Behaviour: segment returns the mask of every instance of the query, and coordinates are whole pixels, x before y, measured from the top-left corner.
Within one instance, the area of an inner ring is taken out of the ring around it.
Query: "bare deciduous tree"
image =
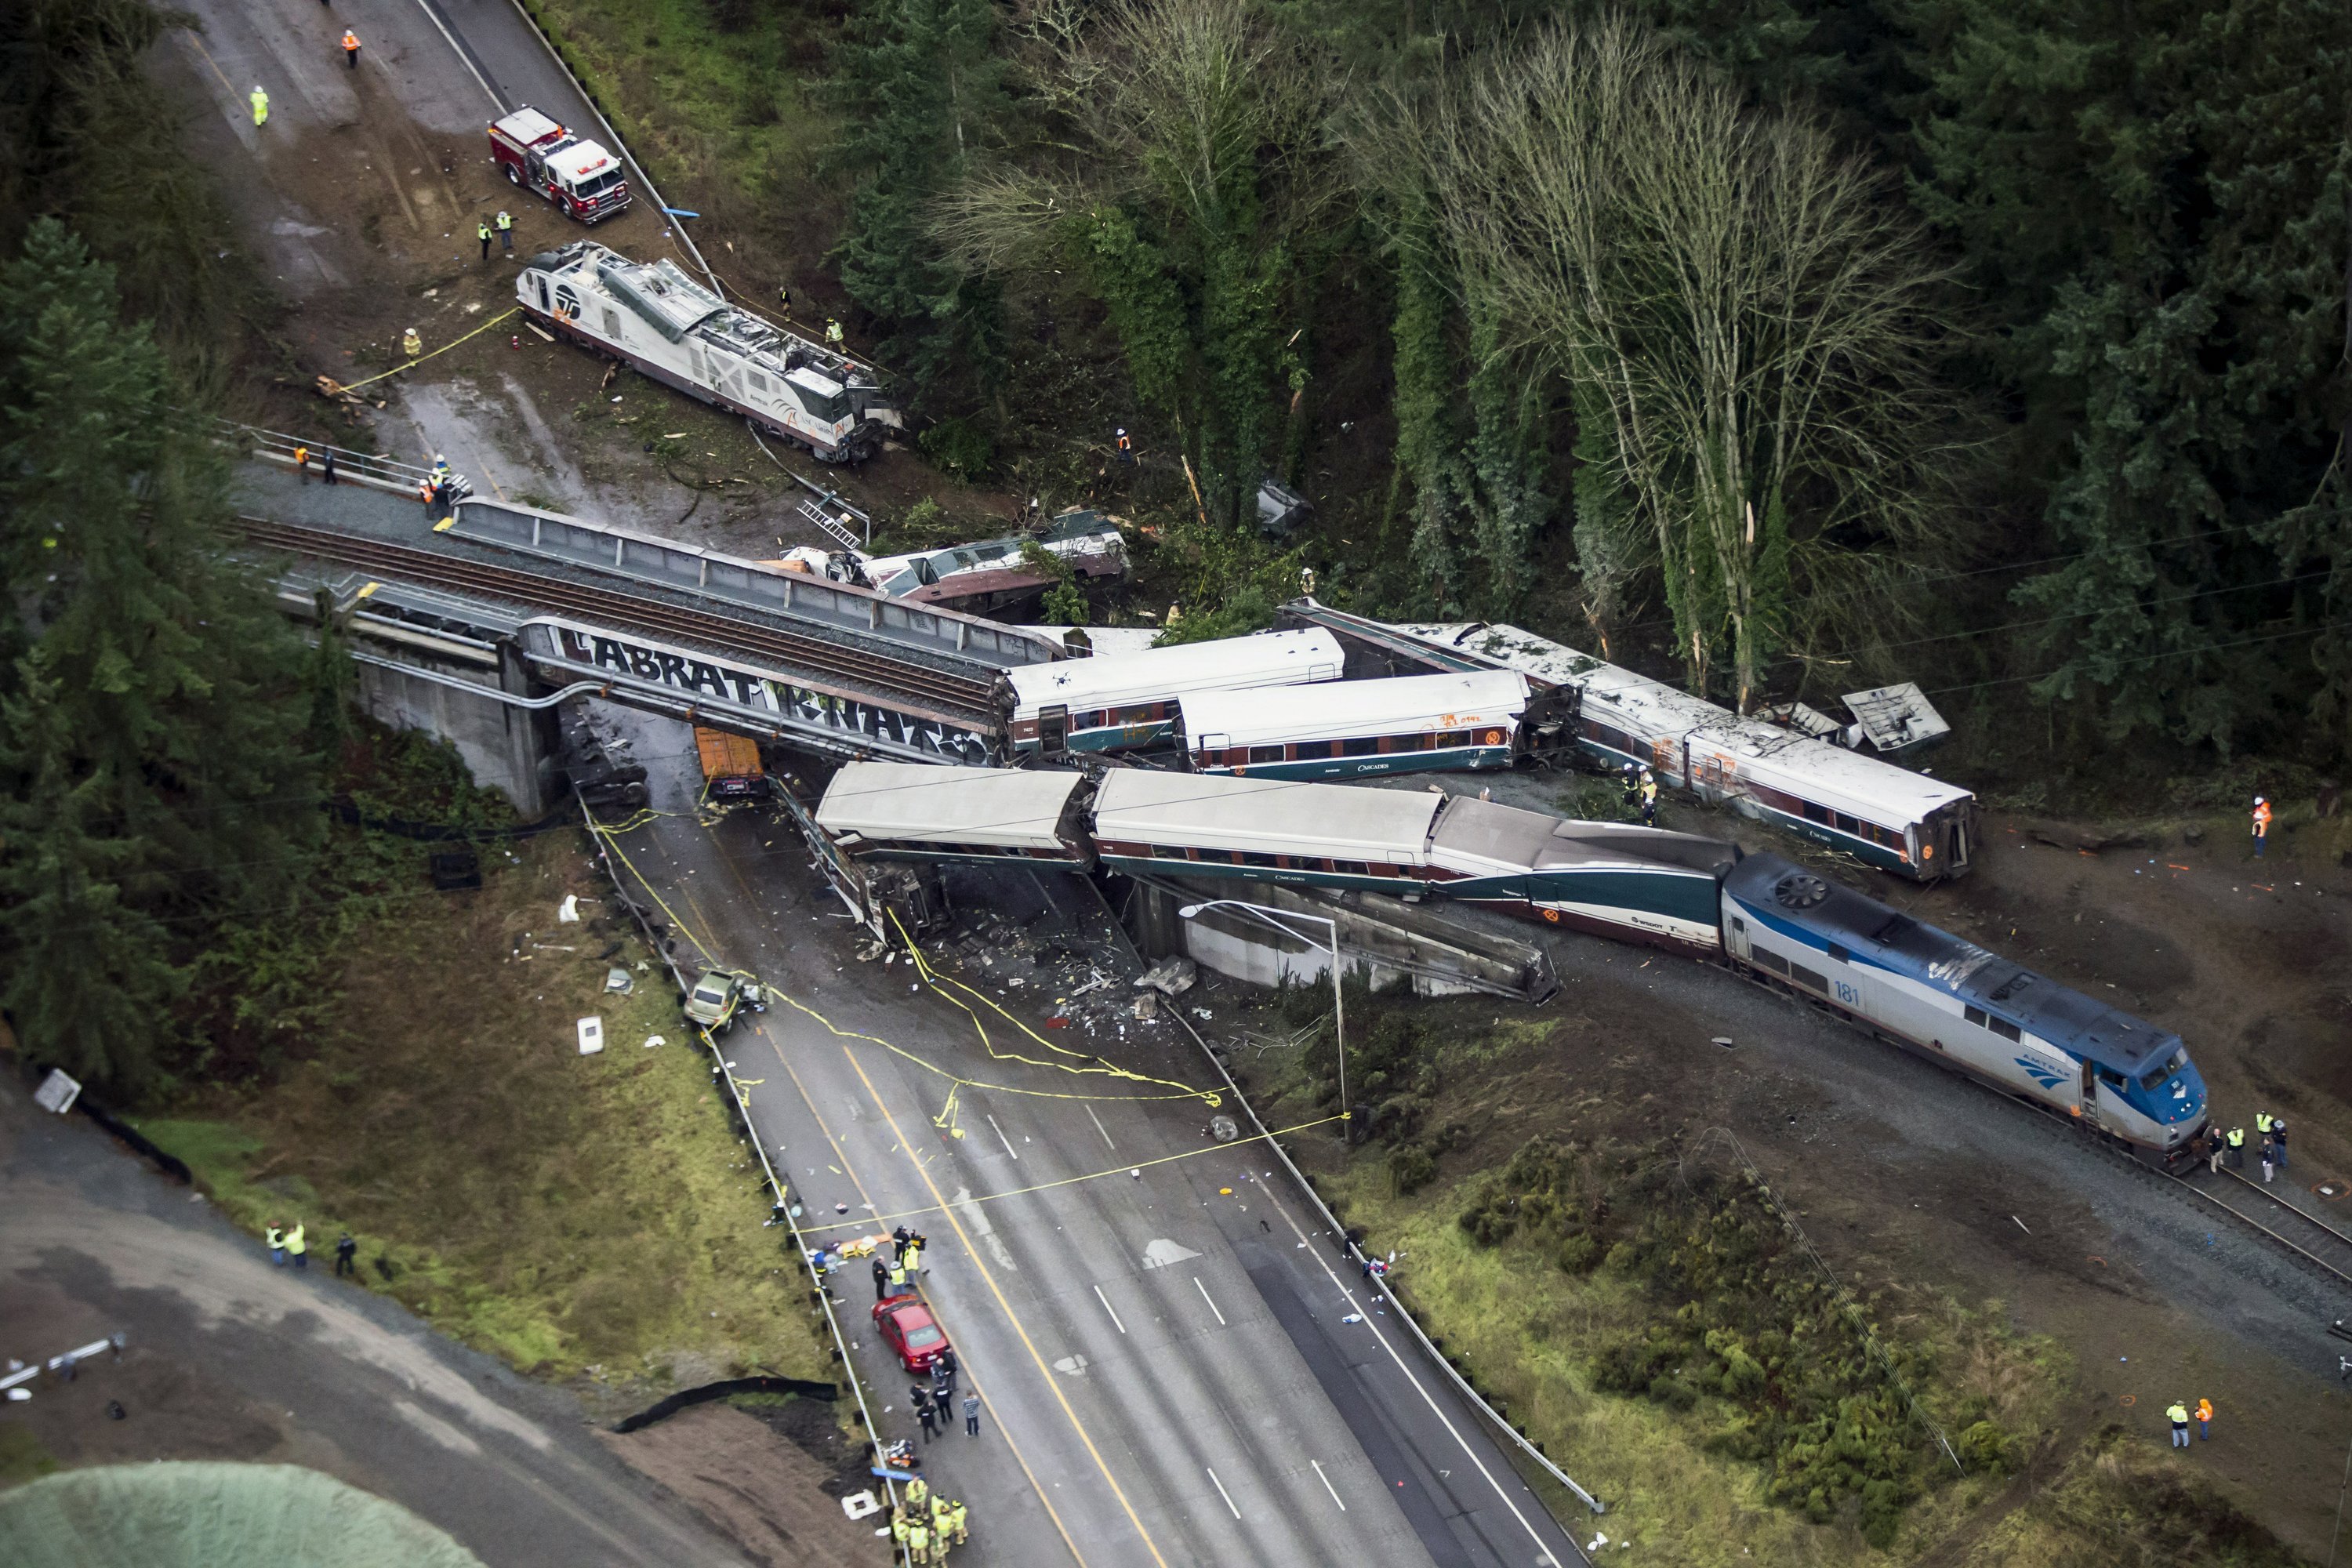
[[[1947,310],[1948,273],[1901,205],[1808,118],[1746,106],[1734,87],[1633,24],[1617,19],[1586,30],[1551,26],[1454,76],[1433,115],[1431,149],[1454,246],[1500,297],[1528,345],[1549,352],[1577,386],[1579,407],[1609,421],[1605,450],[1628,503],[1617,526],[1643,531],[1644,546],[1602,555],[1656,562],[1692,687],[1702,691],[1725,640],[1742,710],[1755,698],[1768,659],[1792,643],[1801,655],[1865,622],[1883,634],[1894,587],[1939,551],[1935,526],[1958,451],[1956,407],[1935,371],[1956,331]]]

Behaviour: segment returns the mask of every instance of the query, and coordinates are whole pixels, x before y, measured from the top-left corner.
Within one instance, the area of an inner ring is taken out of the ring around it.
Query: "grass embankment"
[[[315,1273],[328,1273],[341,1228],[360,1239],[363,1280],[464,1341],[551,1379],[585,1374],[623,1398],[755,1369],[824,1380],[829,1363],[814,1338],[804,1280],[780,1232],[761,1228],[768,1208],[755,1158],[738,1140],[667,978],[605,904],[583,836],[569,830],[486,851],[483,889],[403,901],[363,925],[342,945],[304,1054],[251,1087],[196,1090],[140,1126],[185,1161],[225,1211],[256,1233],[276,1217],[306,1222]],[[601,1015],[608,1045],[601,1056],[578,1055],[574,1022]],[[629,966],[637,989],[625,998],[604,992],[607,968]],[[582,923],[557,922],[565,894],[581,894]]]
[[[1925,1284],[1879,1281],[1865,1292],[1847,1288],[1813,1257],[1780,1201],[1727,1142],[1661,1122],[1666,1092],[1653,1076],[1614,1073],[1591,1024],[1527,1012],[1497,1017],[1493,1002],[1417,1003],[1382,998],[1349,1011],[1370,1024],[1350,1038],[1350,1071],[1374,1111],[1375,1140],[1321,1182],[1343,1218],[1402,1258],[1396,1286],[1447,1353],[1538,1443],[1611,1506],[1597,1528],[1662,1560],[1698,1567],[1933,1562],[1976,1568],[2173,1563],[2289,1563],[2294,1559],[2198,1478],[2133,1440],[2064,1433],[2074,1369],[2059,1346],[2010,1331],[1998,1301],[1968,1306]],[[1328,1037],[1255,1089],[1268,1116],[1302,1114],[1312,1096],[1298,1085],[1330,1083]],[[1304,993],[1290,1000],[1304,1023],[1315,1007]],[[1962,1465],[1946,1457],[1928,1423],[1950,1442]]]
[[[692,207],[718,196],[734,198],[694,222],[698,241],[714,268],[772,301],[774,285],[815,268],[835,235],[839,196],[822,170],[823,156],[835,136],[835,123],[815,91],[838,21],[822,7],[789,0],[525,0],[528,8],[670,201]],[[724,243],[730,232],[755,241],[736,251]]]

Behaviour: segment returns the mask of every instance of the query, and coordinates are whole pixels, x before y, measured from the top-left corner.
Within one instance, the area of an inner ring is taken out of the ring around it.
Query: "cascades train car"
[[[2179,1037],[1787,861],[1703,837],[1627,826],[1564,820],[1465,795],[1114,768],[1096,785],[1077,772],[966,769],[856,762],[839,770],[814,816],[847,854],[923,859],[1046,862],[1198,879],[1281,881],[1428,901],[1457,901],[1730,963],[1750,977],[2164,1165],[2183,1162],[2208,1119],[2205,1089]]]
[[[1330,629],[1349,649],[1349,677],[1447,670],[1512,669],[1524,675],[1566,715],[1575,745],[1603,766],[1651,766],[1663,783],[1778,826],[1907,879],[1930,883],[1966,873],[1977,850],[1978,822],[1971,792],[1931,776],[1733,713],[1714,703],[1506,624],[1393,625],[1354,616],[1304,598],[1284,605],[1278,624]]]
[[[1176,732],[1189,769],[1200,773],[1228,773],[1276,779],[1318,779],[1428,771],[1505,768],[1570,739],[1547,697],[1534,693],[1526,678],[1511,670],[1479,671],[1352,680],[1315,688],[1283,687],[1188,693],[1180,700]]]
[[[1008,739],[1015,752],[1122,751],[1151,746],[1168,739],[1180,699],[1202,692],[1332,682],[1339,677],[1344,657],[1336,638],[1327,631],[1312,629],[1205,641],[1122,654],[1102,654],[1006,672],[998,701],[1006,715]]]

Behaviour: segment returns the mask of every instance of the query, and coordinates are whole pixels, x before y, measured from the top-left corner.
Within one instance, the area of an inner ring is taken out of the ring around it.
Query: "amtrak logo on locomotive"
[[[551,635],[554,651],[565,662],[621,675],[842,731],[877,737],[955,759],[969,765],[984,765],[995,760],[990,738],[975,731],[865,701],[812,689],[764,674],[726,666],[680,650],[624,639],[592,628],[543,619],[531,628]]]

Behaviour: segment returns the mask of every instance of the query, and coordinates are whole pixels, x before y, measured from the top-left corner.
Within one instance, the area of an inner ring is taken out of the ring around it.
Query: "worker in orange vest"
[[[347,58],[348,65],[351,69],[355,70],[361,45],[353,31],[347,28],[341,41]]]
[[[2254,855],[2257,859],[2263,857],[2273,813],[2271,805],[2265,797],[2256,795],[2252,815],[2252,829],[2254,844]]]

